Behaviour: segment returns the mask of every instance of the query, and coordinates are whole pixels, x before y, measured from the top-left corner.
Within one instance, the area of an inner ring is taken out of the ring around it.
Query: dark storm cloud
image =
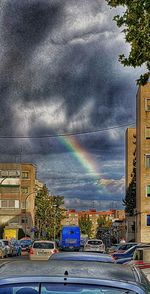
[[[25,106],[30,107],[31,101],[34,102],[34,108],[32,109],[30,125],[28,129],[29,134],[36,135],[51,133],[60,131],[65,132],[71,130],[78,130],[93,129],[98,126],[113,124],[129,121],[133,116],[130,110],[131,102],[131,93],[126,94],[130,84],[128,77],[121,74],[119,76],[114,68],[114,63],[120,50],[114,45],[108,45],[109,39],[116,38],[115,26],[110,20],[112,13],[106,11],[106,5],[104,1],[71,1],[29,0],[16,1],[4,1],[2,13],[2,34],[3,58],[1,76],[2,100],[6,99],[10,106],[7,111],[4,111],[2,116],[6,124],[11,125],[10,131],[17,133],[17,126],[20,121],[27,123],[24,111]],[[44,102],[51,107],[50,101],[55,102],[59,96],[60,102],[53,113],[49,115],[50,119],[56,121],[55,126],[50,127],[50,122],[47,126],[45,121],[40,122],[36,109]],[[18,122],[12,107],[12,99],[17,104],[20,100],[22,116]],[[59,123],[58,113],[65,113],[65,119],[63,123]],[[128,112],[125,113],[122,101],[122,96],[126,104],[129,102]],[[87,113],[86,104],[90,103],[93,100],[93,104],[88,114]],[[43,64],[44,57],[47,58],[47,63]],[[53,63],[49,62],[53,54]],[[60,45],[54,44],[57,40]],[[118,46],[122,43],[117,40]],[[79,113],[78,119],[75,117]],[[66,44],[63,45],[64,39]]]
[[[28,71],[26,76],[24,76],[22,82],[19,75],[23,75],[24,67],[29,64],[35,48],[42,42],[43,42],[49,32],[50,32],[57,21],[61,22],[61,5],[56,1],[44,1],[32,0],[30,1],[26,0],[20,1],[12,0],[10,1],[3,1],[1,5],[2,14],[1,25],[1,66],[0,85],[1,103],[0,116],[1,118],[0,125],[5,125],[5,130],[1,128],[1,134],[6,135],[9,133],[15,133],[15,127],[16,121],[12,105],[17,99],[19,94],[19,101],[23,100],[25,94],[25,99],[31,101],[32,97],[28,91],[22,93],[21,89],[29,78],[30,73]],[[29,87],[29,84],[25,86]],[[9,129],[6,127],[9,126]]]
[[[117,61],[119,53],[128,51],[122,36],[112,20],[114,11],[108,8],[104,0],[1,0],[0,39],[0,92],[1,96],[0,119],[0,135],[34,137],[74,132],[93,131],[122,124],[127,124],[135,119],[135,97],[136,90],[135,81],[139,73],[127,68],[125,70]],[[115,200],[115,193],[111,194],[109,188],[115,186],[114,179],[122,188],[122,176],[124,172],[124,128],[122,128],[74,137],[83,151],[87,151],[98,166],[101,181],[104,177],[110,181],[102,181],[100,186],[95,186],[95,177],[91,176],[78,159],[75,160],[73,150],[63,143],[63,137],[53,138],[0,139],[0,161],[17,162],[22,161],[37,164],[39,177],[57,194],[66,194],[71,204],[75,198],[79,199],[98,199]],[[117,198],[121,199],[123,192],[118,188]],[[79,201],[73,203],[79,207]]]

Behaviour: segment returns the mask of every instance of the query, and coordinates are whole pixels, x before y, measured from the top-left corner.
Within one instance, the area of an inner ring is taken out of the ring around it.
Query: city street
[[[9,258],[0,259],[0,266],[3,264],[10,262],[12,262],[18,260],[22,260],[23,263],[24,260],[28,260],[29,258],[29,256],[28,255],[24,255],[24,256],[8,257]]]

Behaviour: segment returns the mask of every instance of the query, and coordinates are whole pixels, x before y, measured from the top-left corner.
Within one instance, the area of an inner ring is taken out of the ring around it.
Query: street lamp
[[[26,195],[25,202],[25,236],[26,238],[27,224],[27,207],[26,203],[27,205],[27,200],[30,195],[35,194],[36,190]]]

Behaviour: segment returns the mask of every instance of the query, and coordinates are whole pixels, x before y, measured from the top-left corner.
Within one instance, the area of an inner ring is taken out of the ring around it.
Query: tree
[[[97,220],[98,228],[101,227],[106,228],[110,228],[112,224],[112,221],[111,220],[107,220],[106,217],[107,216],[99,216]]]
[[[150,0],[106,0],[108,4],[112,7],[123,6],[125,9],[124,13],[120,15],[115,15],[114,19],[119,27],[123,27],[123,31],[125,34],[125,40],[130,44],[131,48],[128,58],[123,55],[125,54],[119,55],[119,59],[124,66],[128,66],[137,67],[142,65],[146,66],[147,70],[137,81],[138,84],[144,85],[148,80],[150,76]]]
[[[92,221],[90,219],[89,215],[84,214],[86,215],[81,215],[79,219],[79,225],[81,232],[81,234],[87,234],[89,239],[92,235]]]
[[[136,158],[134,158],[133,161],[133,168],[131,183],[130,181],[128,188],[127,186],[125,198],[123,201],[123,205],[125,206],[125,212],[129,214],[129,216],[133,216],[134,214],[134,210],[136,207]]]
[[[35,232],[36,237],[46,239],[51,239],[56,238],[59,236],[61,228],[61,222],[64,217],[64,208],[63,210],[62,206],[64,203],[64,197],[62,196],[49,196],[48,190],[45,184],[42,189],[38,191],[35,201],[36,210],[35,217],[35,222],[37,230],[36,234]]]

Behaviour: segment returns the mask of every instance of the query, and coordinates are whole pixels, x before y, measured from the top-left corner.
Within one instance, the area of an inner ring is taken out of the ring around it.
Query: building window
[[[22,172],[22,179],[28,179],[29,177],[29,173],[27,172]]]
[[[8,200],[8,207],[13,208],[15,207],[15,200]]]
[[[146,99],[145,100],[145,109],[146,111],[150,111],[150,99],[148,98]]]
[[[26,223],[27,225],[28,221],[28,218],[23,217],[21,220],[22,223]]]
[[[22,194],[28,194],[29,189],[27,188],[29,187],[21,187],[21,190]]]
[[[146,168],[150,168],[150,154],[146,154],[148,155],[145,155],[145,166]]]
[[[150,226],[150,215],[147,215],[147,226]]]
[[[19,207],[19,200],[0,200],[0,208],[4,208],[7,209],[5,208],[9,209],[13,208],[18,209]]]
[[[146,196],[149,197],[150,197],[150,185],[147,185],[146,190]]]
[[[150,127],[146,127],[145,132],[145,137],[146,139],[150,139]]]
[[[21,208],[24,209],[28,209],[28,202],[26,201],[22,201],[21,204]],[[26,203],[25,204],[25,202],[26,202]]]
[[[1,200],[1,208],[7,208],[7,200]]]

